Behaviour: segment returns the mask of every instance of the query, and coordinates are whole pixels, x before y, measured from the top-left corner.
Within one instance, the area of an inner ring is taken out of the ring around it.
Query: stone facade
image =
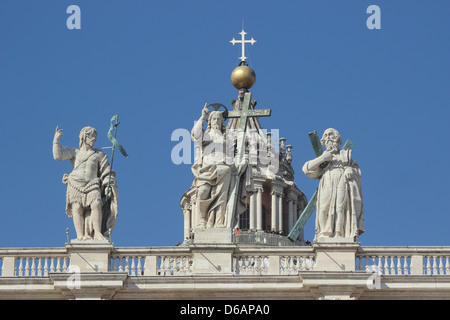
[[[450,299],[450,247],[365,247],[357,243],[332,243],[308,246],[289,246],[285,247],[242,245],[231,242],[218,244],[206,243],[189,244],[184,246],[121,248],[107,243],[90,246],[86,244],[66,244],[65,248],[0,249],[2,268],[0,279],[0,299],[232,299],[273,299],[277,300],[312,299]]]

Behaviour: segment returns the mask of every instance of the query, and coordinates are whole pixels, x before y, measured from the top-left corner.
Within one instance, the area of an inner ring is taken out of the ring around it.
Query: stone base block
[[[327,237],[319,237],[313,242],[320,243],[334,244],[345,243],[356,243],[355,239],[353,237],[351,238],[345,238]]]
[[[232,244],[232,228],[206,228],[202,229],[198,228],[194,230],[194,235],[193,244]]]
[[[192,249],[194,263],[193,266],[193,274],[196,275],[206,274],[209,275],[232,275],[232,258],[234,247],[225,245],[201,245],[203,246],[196,247]]]
[[[314,242],[313,247],[316,253],[316,271],[356,271],[355,261],[356,257],[356,253],[360,245],[360,244],[353,241],[349,242],[332,242],[328,243],[320,242]]]
[[[72,268],[72,272],[109,272],[110,254],[114,245],[107,240],[85,240],[87,241],[72,240],[70,243],[66,244],[66,250],[68,251],[70,259],[70,267]]]

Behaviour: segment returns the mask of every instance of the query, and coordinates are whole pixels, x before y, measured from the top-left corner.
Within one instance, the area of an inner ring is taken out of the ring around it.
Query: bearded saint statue
[[[243,163],[239,165],[238,171],[239,187],[236,205],[231,208],[228,204],[233,176],[234,138],[233,134],[227,134],[224,117],[222,111],[209,111],[205,103],[201,116],[194,126],[191,131],[191,139],[201,147],[201,155],[199,161],[193,164],[191,169],[194,176],[194,180],[191,189],[195,189],[197,198],[196,224],[196,228],[234,228],[238,221],[239,215],[246,211],[247,196],[251,191],[253,187],[251,173],[251,169],[247,169],[248,161],[247,157]],[[208,122],[206,130],[202,128],[208,119]]]
[[[364,212],[362,196],[361,177],[361,171],[356,163],[352,158],[352,149],[338,150],[342,142],[339,132],[332,128],[328,128],[324,133],[321,140],[321,144],[326,148],[322,155],[305,163],[302,169],[306,176],[313,179],[320,179],[317,196],[316,213],[316,230],[315,241],[319,238],[353,238],[356,242],[356,238],[364,232]]]

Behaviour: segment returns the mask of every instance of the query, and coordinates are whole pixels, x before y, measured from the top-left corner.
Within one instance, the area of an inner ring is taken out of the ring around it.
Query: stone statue
[[[233,170],[234,142],[232,137],[226,133],[225,121],[221,111],[209,111],[205,103],[201,116],[194,126],[191,132],[191,136],[192,140],[200,145],[201,149],[201,157],[192,167],[194,179],[192,188],[196,188],[198,210],[197,228],[233,228],[237,221],[237,217],[246,210],[246,198],[247,194],[246,189],[250,188],[252,181],[250,175],[252,170],[245,170],[248,163],[248,157],[244,158],[246,162],[239,167],[237,171],[238,179],[243,182],[239,184],[238,199],[236,206],[231,209],[228,205],[230,187],[233,182]],[[202,129],[208,117],[207,130]]]
[[[114,171],[112,171],[106,154],[99,150],[93,148],[97,138],[97,130],[91,127],[86,127],[81,130],[79,137],[79,149],[75,148],[68,148],[61,145],[58,140],[63,136],[62,129],[56,128],[53,143],[53,156],[55,160],[70,160],[73,169],[70,174],[64,174],[63,183],[67,185],[66,202],[66,212],[68,216],[73,218],[75,228],[77,236],[77,240],[106,240],[115,225],[117,216],[118,200],[118,191]]]
[[[357,164],[352,158],[352,149],[342,150],[338,149],[342,142],[339,132],[332,128],[328,128],[324,133],[320,142],[326,149],[320,156],[305,163],[302,169],[306,176],[313,179],[320,179],[317,196],[316,213],[316,241],[320,238],[351,238],[355,241],[358,236],[364,232],[364,212],[362,196],[361,177],[361,172]]]

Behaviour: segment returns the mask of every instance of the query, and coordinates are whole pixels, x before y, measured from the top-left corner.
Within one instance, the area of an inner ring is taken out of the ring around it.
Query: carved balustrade
[[[450,247],[390,247],[386,246],[368,247],[361,246],[356,252],[355,267],[356,272],[376,271],[383,275],[450,275]],[[232,265],[231,270],[234,275],[297,275],[303,272],[314,272],[316,268],[316,255],[314,247],[308,246],[275,247],[263,246],[259,247],[244,245],[234,245],[230,258]],[[109,272],[125,272],[130,276],[192,276],[193,264],[195,264],[191,246],[177,246],[175,247],[123,247],[114,248],[110,255]],[[16,248],[12,249],[0,249],[1,277],[46,277],[51,273],[75,272],[69,269],[70,265],[69,255],[65,248]]]

